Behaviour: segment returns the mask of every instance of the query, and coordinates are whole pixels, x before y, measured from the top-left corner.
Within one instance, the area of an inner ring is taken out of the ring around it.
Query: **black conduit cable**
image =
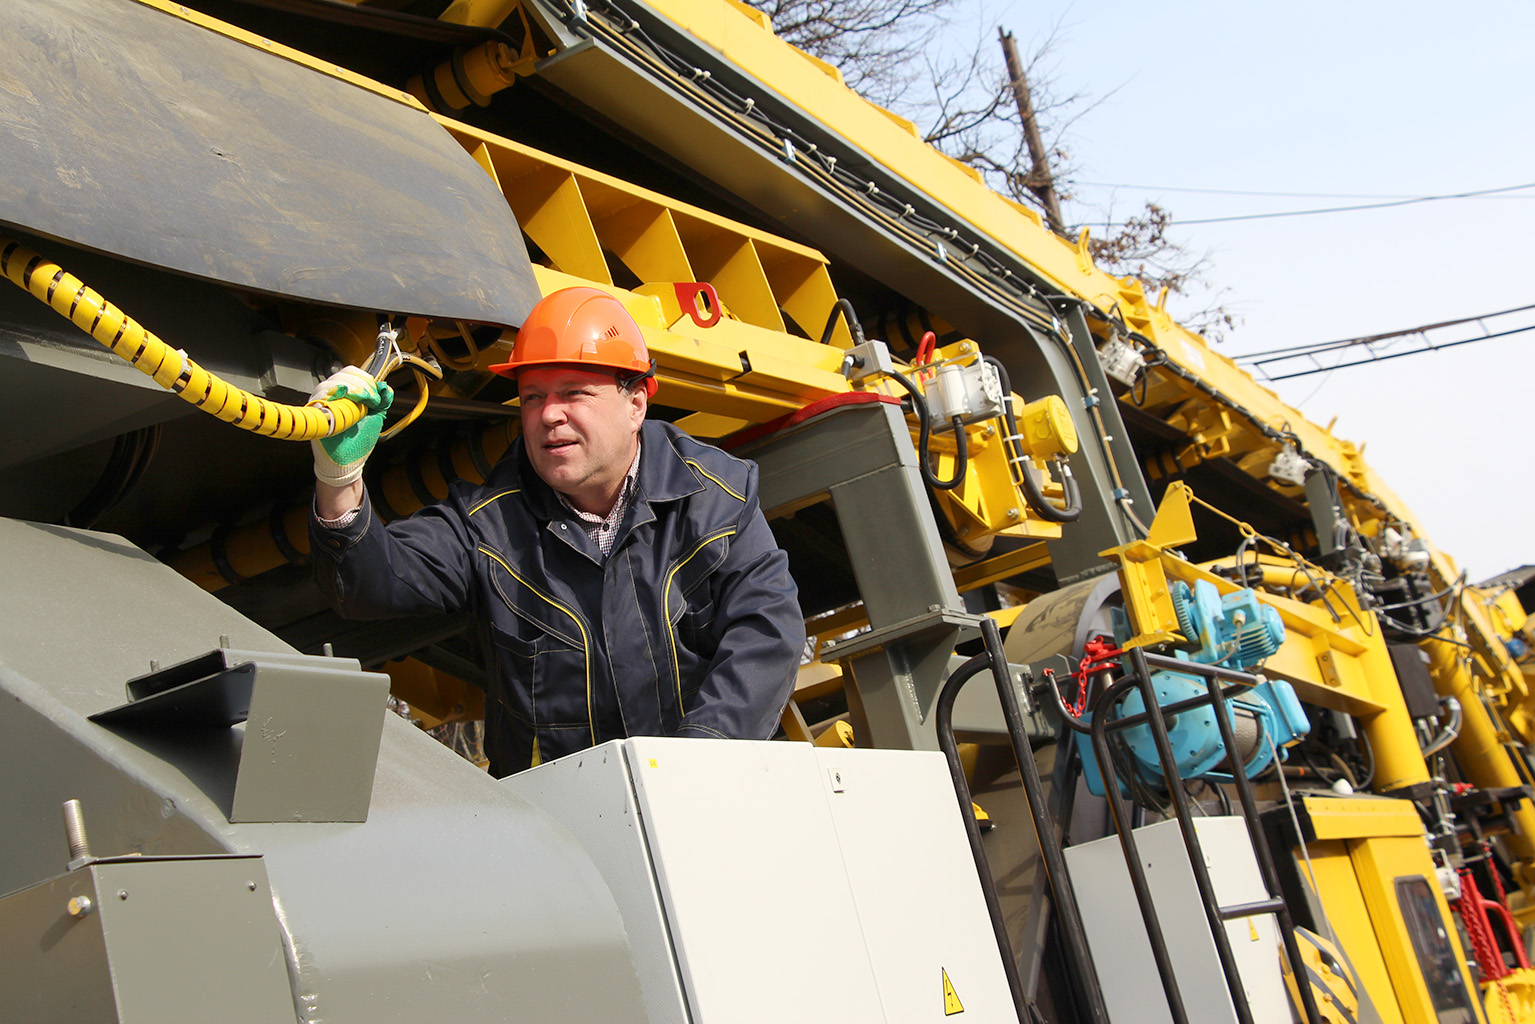
[[[957,450],[954,476],[946,481],[940,481],[935,477],[929,464],[929,443],[931,428],[929,409],[921,392],[911,380],[901,373],[892,371],[889,375],[902,385],[910,396],[913,409],[919,420],[919,437],[917,446],[918,466],[925,485],[936,490],[953,490],[964,480],[968,465],[968,443],[961,416],[953,417],[952,422]]]
[[[955,472],[949,481],[940,481],[934,476],[929,463],[929,443],[931,424],[928,407],[920,391],[908,377],[893,371],[892,376],[903,386],[910,396],[913,410],[918,417],[920,434],[917,446],[919,468],[924,482],[932,490],[952,490],[962,482],[967,471],[968,457],[968,440],[960,417],[953,417],[952,424],[955,434],[957,452]],[[829,316],[821,337],[821,344],[828,344],[838,317],[842,317],[848,326],[856,345],[866,344],[866,338],[850,301],[844,297],[837,300]]]
[[[1066,523],[1076,521],[1082,513],[1082,502],[1080,489],[1063,456],[1053,460],[1059,467],[1066,500],[1065,507],[1056,506],[1044,494],[1028,454],[1020,448],[1021,436],[1012,407],[1010,379],[1005,367],[997,357],[986,355],[983,360],[996,371],[1003,396],[1003,408],[1007,434],[1004,446],[1010,465],[1019,468],[1026,502],[1039,517],[1053,523]]]
[[[590,8],[613,23],[608,41],[653,67],[665,68],[674,76],[680,89],[692,88],[701,97],[751,124],[751,136],[758,144],[769,142],[774,152],[782,151],[803,169],[810,170],[841,190],[841,195],[884,217],[889,229],[933,245],[941,260],[1006,302],[1008,306],[1057,342],[1068,358],[1099,428],[1095,438],[1114,482],[1115,497],[1127,519],[1145,532],[1128,508],[1129,500],[1111,446],[1103,439],[1106,433],[1087,375],[1065,329],[1052,310],[1048,319],[1027,303],[1029,298],[1047,305],[1053,300],[1079,305],[1086,314],[1107,320],[1106,314],[1077,296],[1048,294],[983,248],[980,242],[964,239],[957,228],[917,213],[911,205],[854,173],[797,131],[771,117],[755,99],[738,94],[705,69],[696,66],[651,38],[636,20],[611,0],[591,0]],[[565,0],[561,20],[588,36],[599,22],[587,18],[587,9]],[[982,265],[980,271],[968,265],[972,260]]]

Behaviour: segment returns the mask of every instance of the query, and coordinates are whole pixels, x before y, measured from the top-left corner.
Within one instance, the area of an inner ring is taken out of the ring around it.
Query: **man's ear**
[[[630,407],[631,421],[637,431],[644,418],[648,408],[648,396],[646,388],[642,384],[630,389],[627,393],[631,403]]]

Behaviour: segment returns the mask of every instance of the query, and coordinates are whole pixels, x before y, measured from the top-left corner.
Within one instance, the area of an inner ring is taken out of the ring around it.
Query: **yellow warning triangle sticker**
[[[1260,941],[1260,939],[1253,920],[1249,917],[1248,921],[1251,938],[1251,941],[1256,942]]]
[[[944,1000],[944,1009],[945,1017],[965,1012],[963,1006],[953,987],[946,970],[941,968],[942,973]]]

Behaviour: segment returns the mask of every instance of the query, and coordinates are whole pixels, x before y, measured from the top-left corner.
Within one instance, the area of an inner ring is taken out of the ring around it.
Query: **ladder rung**
[[[1286,908],[1286,904],[1280,899],[1271,898],[1266,900],[1219,908],[1219,916],[1223,921],[1244,918],[1269,913],[1276,913]]]

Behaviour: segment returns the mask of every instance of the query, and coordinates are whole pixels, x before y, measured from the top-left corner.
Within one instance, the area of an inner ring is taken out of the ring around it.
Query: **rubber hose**
[[[891,372],[891,376],[903,386],[912,399],[913,408],[919,418],[919,437],[917,448],[919,470],[926,485],[935,490],[952,490],[962,482],[967,471],[968,455],[968,442],[961,418],[956,416],[952,422],[956,440],[956,466],[954,476],[949,481],[940,481],[934,476],[928,461],[928,446],[930,435],[930,417],[927,405],[920,391],[910,379],[898,372]]]
[[[1041,518],[1054,523],[1067,523],[1076,521],[1081,516],[1082,508],[1080,488],[1075,479],[1066,468],[1063,461],[1057,460],[1063,471],[1062,480],[1066,502],[1065,507],[1058,507],[1044,495],[1033,466],[1028,462],[1022,463],[1023,477],[1022,483],[1025,498],[1030,508]]]
[[[1026,452],[1010,453],[1010,460],[1020,466],[1023,472],[1022,486],[1028,506],[1041,518],[1054,523],[1074,522],[1082,513],[1080,487],[1068,471],[1063,475],[1066,503],[1065,507],[1057,507],[1046,498],[1035,475]],[[1004,399],[1004,417],[1008,432],[1007,446],[1011,448],[1020,435],[1012,408],[1010,380],[1005,367],[996,357],[988,355],[983,359],[996,370]]]
[[[367,407],[347,398],[296,407],[270,401],[230,385],[154,335],[73,275],[15,240],[0,235],[0,274],[59,313],[122,359],[186,401],[228,423],[260,435],[299,441],[315,440],[348,430],[368,413]]]
[[[839,315],[843,316],[847,324],[855,345],[865,344],[865,336],[851,303],[847,298],[838,298],[829,316],[821,338],[820,343],[824,345],[829,343],[837,319]]]

